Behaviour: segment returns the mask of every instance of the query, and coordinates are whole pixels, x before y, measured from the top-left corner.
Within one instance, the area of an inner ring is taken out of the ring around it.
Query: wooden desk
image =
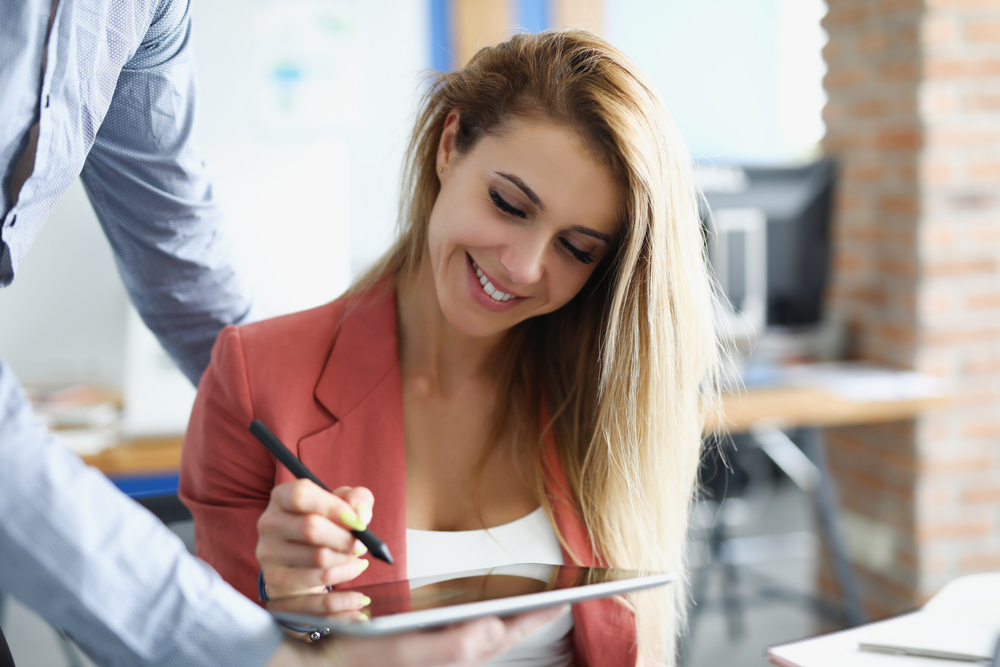
[[[179,470],[183,437],[178,435],[172,437],[146,438],[131,440],[97,454],[83,457],[84,462],[100,470],[107,475],[140,475]]]
[[[743,394],[726,394],[722,399],[723,427],[733,433],[747,431],[756,426],[766,425],[784,428],[844,426],[913,419],[925,410],[949,406],[950,399],[946,397],[934,397],[903,400],[858,402],[847,400],[822,389],[807,387],[768,387],[747,389]]]

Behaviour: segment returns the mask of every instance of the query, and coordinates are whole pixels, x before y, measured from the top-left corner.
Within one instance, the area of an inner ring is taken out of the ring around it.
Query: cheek
[[[594,270],[588,267],[582,270],[567,267],[559,271],[550,272],[549,291],[549,302],[551,307],[547,312],[560,308],[573,299],[585,285]]]

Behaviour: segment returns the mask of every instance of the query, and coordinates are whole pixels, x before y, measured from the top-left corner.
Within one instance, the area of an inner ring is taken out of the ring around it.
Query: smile
[[[484,292],[494,300],[500,302],[508,301],[516,297],[514,295],[505,293],[495,288],[489,280],[483,273],[475,262],[470,256],[471,263],[477,277]]]

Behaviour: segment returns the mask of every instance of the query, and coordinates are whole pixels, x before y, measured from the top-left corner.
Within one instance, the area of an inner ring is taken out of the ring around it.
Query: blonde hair
[[[511,117],[539,118],[575,130],[619,183],[624,196],[621,229],[613,247],[579,294],[560,310],[522,322],[513,329],[498,368],[499,391],[493,434],[510,434],[524,461],[532,461],[524,474],[546,511],[552,513],[545,491],[541,448],[544,432],[551,427],[565,475],[596,553],[610,566],[685,573],[686,528],[700,457],[704,416],[716,405],[718,356],[713,319],[713,297],[689,156],[678,132],[647,79],[629,59],[605,41],[585,31],[568,29],[516,36],[498,46],[484,48],[460,71],[436,75],[425,95],[408,150],[400,235],[394,246],[351,290],[369,289],[385,275],[408,276],[419,269],[427,254],[427,224],[440,187],[435,170],[436,151],[448,113],[458,111],[457,150],[464,155],[485,135],[498,133]],[[623,600],[636,614],[641,664],[673,664],[676,636],[684,626],[685,587],[680,584]],[[540,404],[548,407],[549,423],[541,424]]]

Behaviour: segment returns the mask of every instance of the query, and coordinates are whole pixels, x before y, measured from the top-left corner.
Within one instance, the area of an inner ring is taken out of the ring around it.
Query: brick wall
[[[1000,569],[1000,0],[830,0],[824,26],[831,37],[824,53],[828,64],[825,152],[838,158],[842,169],[835,209],[833,309],[853,328],[857,356],[947,377],[955,388],[955,406],[905,423],[828,430],[828,457],[847,516],[849,538],[870,613],[879,617],[914,607],[961,573]],[[867,553],[875,541],[888,549],[891,559]],[[824,568],[823,587],[832,587]]]

